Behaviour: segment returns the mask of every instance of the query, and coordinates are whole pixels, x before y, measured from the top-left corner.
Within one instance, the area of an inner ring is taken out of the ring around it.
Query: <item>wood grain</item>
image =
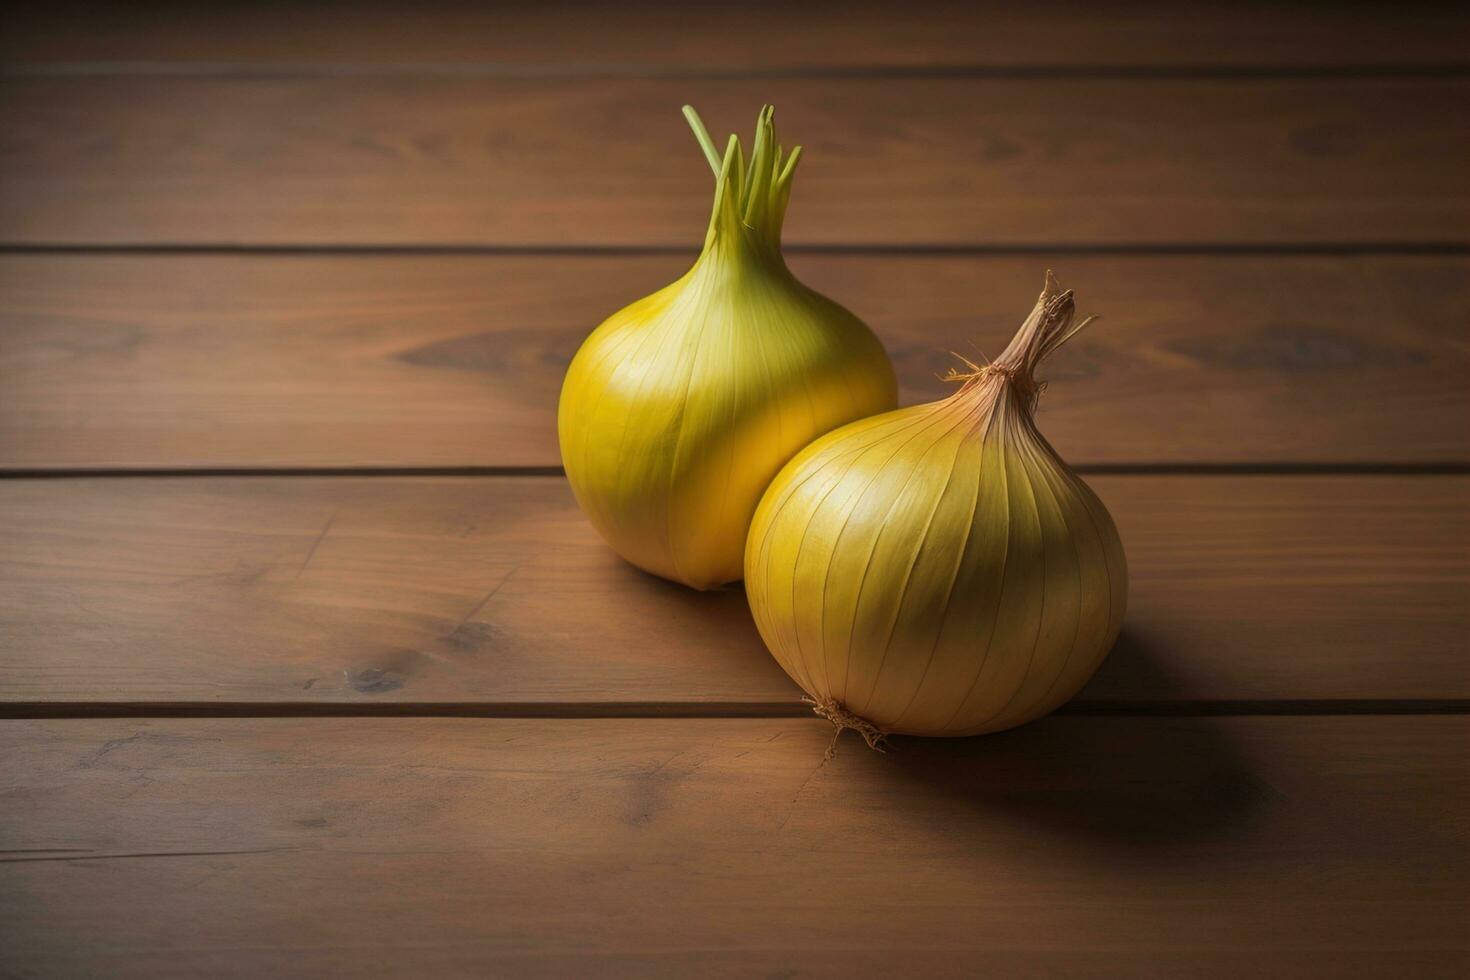
[[[565,366],[590,329],[606,315],[680,275],[685,256],[42,256],[0,255],[0,468],[558,466],[554,415]],[[878,330],[894,358],[907,404],[942,397],[952,389],[939,380],[957,350],[974,358],[1000,351],[1035,297],[1042,270],[1052,265],[1100,320],[1050,362],[1040,424],[1061,453],[1074,464],[1315,463],[1462,463],[1470,461],[1470,349],[1462,342],[1470,313],[1470,262],[1461,257],[1057,256],[797,255],[790,262],[804,281],[850,306]]]
[[[686,3],[672,14],[667,4],[650,2],[591,3],[566,0],[491,4],[421,0],[410,7],[394,1],[230,4],[150,0],[125,4],[68,1],[12,6],[0,32],[0,58],[13,65],[38,66],[82,62],[116,71],[173,65],[305,68],[316,66],[390,67],[427,72],[448,65],[512,71],[815,71],[845,69],[1184,67],[1278,67],[1290,70],[1463,63],[1470,32],[1464,6],[1450,3],[1352,4],[1195,2],[1182,17],[1178,6],[1152,0],[1107,4],[1057,3],[1035,8],[1006,2],[926,2],[905,8],[907,16],[895,17],[892,5],[870,0],[810,0],[797,4],[750,0],[737,9]]]
[[[782,138],[807,147],[787,229],[788,242],[854,244],[1465,243],[1470,194],[1457,162],[1470,156],[1470,131],[1456,122],[1466,114],[1470,82],[1460,79],[1183,80],[980,78],[776,78],[753,88],[747,80],[571,79],[455,77],[189,78],[19,76],[0,80],[0,234],[8,244],[323,244],[547,246],[697,245],[708,219],[712,180],[677,107],[691,101],[718,132],[748,129],[762,100],[777,104]]]
[[[946,742],[905,741],[881,756],[848,739],[824,766],[829,727],[813,720],[274,720],[1,722],[0,967],[5,973],[120,976],[752,976],[1240,976],[1464,976],[1470,840],[1466,718],[1363,718],[1051,719],[1006,735]]]
[[[649,577],[623,564],[596,538],[559,478],[152,478],[0,481],[0,698],[9,705],[136,702],[571,705],[586,711],[621,705],[797,709],[798,693],[762,647],[739,590],[701,594]],[[1092,482],[1118,522],[1130,561],[1130,605],[1123,640],[1081,699],[1108,702],[1297,699],[1442,699],[1470,697],[1465,638],[1470,632],[1470,478],[1095,477]]]
[[[1205,717],[1215,711],[1457,710],[1470,695],[1470,476],[1195,476],[1091,477],[1118,522],[1129,554],[1133,595],[1124,636],[1072,713],[983,740],[901,741],[888,756],[831,737],[760,645],[738,589],[699,595],[632,571],[598,542],[558,477],[137,477],[0,479],[0,856],[0,976],[1037,976],[1465,976],[1470,970],[1470,718],[1445,716]],[[895,356],[907,403],[939,396],[948,351],[992,353],[1007,339],[1049,264],[1105,319],[1053,364],[1041,424],[1068,458],[1087,465],[1404,467],[1459,471],[1470,460],[1467,313],[1470,8],[1462,4],[1063,4],[841,2],[669,6],[647,2],[221,4],[60,0],[0,12],[0,470],[555,466],[554,403],[568,357],[601,317],[679,274],[708,217],[710,178],[676,110],[692,101],[720,133],[775,101],[784,138],[808,148],[788,230],[798,274],[873,322]],[[87,712],[297,715],[301,717],[21,720]],[[501,718],[336,718],[389,711]]]

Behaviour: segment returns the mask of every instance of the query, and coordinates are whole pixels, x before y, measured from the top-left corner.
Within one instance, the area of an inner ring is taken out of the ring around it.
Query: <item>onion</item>
[[[819,439],[789,462],[766,491],[751,527],[746,560],[746,591],[761,635],[781,666],[807,692],[817,713],[877,744],[886,733],[957,736],[1002,730],[1035,719],[1070,699],[1090,678],[1116,639],[1125,610],[1127,575],[1122,546],[1111,518],[1094,493],[1057,455],[1035,427],[1036,366],[1089,322],[1073,325],[1074,299],[1048,274],[1040,300],[1008,348],[990,365],[951,375],[964,383],[950,398],[857,421]]]
[[[747,530],[760,496],[782,465],[814,438],[847,422],[895,407],[895,375],[880,342],[856,316],[798,282],[787,269],[780,251],[780,233],[800,147],[783,160],[768,105],[761,111],[749,167],[734,135],[721,158],[692,108],[684,111],[717,176],[713,209],[702,253],[682,279],[610,316],[584,343],[569,366],[560,401],[558,423],[562,459],[576,498],[602,536],[629,562],[652,573],[705,590],[740,578]]]

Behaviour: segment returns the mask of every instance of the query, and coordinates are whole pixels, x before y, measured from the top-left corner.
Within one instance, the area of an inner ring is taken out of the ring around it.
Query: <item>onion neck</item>
[[[947,379],[962,382],[962,387],[953,397],[957,399],[993,399],[1003,394],[1012,395],[1030,414],[1044,386],[1036,380],[1036,372],[1042,362],[1095,319],[1090,317],[1074,324],[1075,310],[1073,291],[1061,289],[1052,272],[1048,269],[1042,291],[1033,309],[1005,350],[989,364],[978,365],[962,357],[967,371],[952,370]]]
[[[732,280],[745,280],[779,278],[790,279],[791,275],[784,261],[778,240],[770,242],[736,219],[716,213],[712,219],[701,254],[695,266],[701,276],[710,275]]]
[[[716,177],[715,197],[702,254],[697,266],[713,265],[733,269],[757,268],[789,277],[781,252],[781,232],[794,174],[801,150],[798,146],[784,160],[781,146],[776,142],[771,105],[762,107],[748,166],[738,136],[730,135],[724,154],[718,153],[697,113],[688,105],[683,111]]]

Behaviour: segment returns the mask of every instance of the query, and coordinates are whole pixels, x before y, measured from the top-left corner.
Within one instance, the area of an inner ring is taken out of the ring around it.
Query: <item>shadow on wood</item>
[[[890,771],[896,793],[924,793],[943,811],[999,812],[1033,826],[1039,835],[1109,843],[1131,848],[1168,847],[1204,839],[1226,839],[1237,835],[1277,794],[1256,776],[1244,752],[1233,741],[1228,721],[1214,718],[1120,718],[1110,726],[1107,739],[1095,739],[1095,719],[1055,716],[1010,731],[964,739],[895,738],[888,754],[874,757]],[[1108,660],[1113,668],[1156,678],[1167,675],[1159,656],[1125,632]],[[855,754],[864,747],[849,735],[839,751]]]
[[[1168,658],[1154,652],[1152,643],[1141,629],[1125,622],[1125,626],[1108,655],[1079,694],[1072,699],[1071,704],[1108,701],[1107,692],[1121,690],[1145,692],[1141,698],[1154,701],[1189,701],[1198,699],[1198,691],[1191,693],[1188,686],[1166,665]]]

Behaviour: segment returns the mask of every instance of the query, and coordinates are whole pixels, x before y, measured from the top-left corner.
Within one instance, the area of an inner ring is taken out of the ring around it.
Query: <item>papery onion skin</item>
[[[762,493],[781,466],[814,438],[846,422],[893,408],[897,383],[882,344],[856,316],[795,280],[780,255],[780,232],[799,148],[783,161],[767,106],[761,117],[748,172],[734,136],[723,158],[716,154],[692,110],[685,109],[713,165],[718,163],[716,200],[703,252],[688,273],[669,286],[617,312],[594,331],[575,355],[564,382],[557,419],[562,459],[576,498],[600,534],[626,560],[647,571],[704,590],[740,579],[749,523]]]
[[[778,662],[836,724],[849,715],[884,733],[941,736],[973,735],[1017,726],[1052,711],[1082,689],[1117,639],[1126,606],[1127,574],[1122,545],[1112,519],[1096,495],[1056,454],[1033,424],[1036,364],[1072,335],[1072,300],[1048,273],[1046,290],[1015,340],[991,366],[962,375],[963,387],[949,398],[860,420],[820,438],[794,458],[773,481],[756,512],[747,548],[746,590],[760,633]]]

